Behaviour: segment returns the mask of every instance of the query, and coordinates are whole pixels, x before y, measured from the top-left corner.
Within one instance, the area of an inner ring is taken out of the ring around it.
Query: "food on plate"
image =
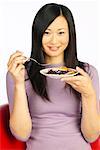
[[[40,70],[40,72],[41,74],[51,78],[60,79],[62,77],[74,76],[79,74],[76,70],[72,68],[68,68],[65,66],[60,66],[62,67],[47,68]]]
[[[66,74],[74,74],[78,72],[74,69],[71,69],[64,66],[61,67],[57,68],[52,68],[49,70],[48,70],[47,74],[59,74],[57,75]]]

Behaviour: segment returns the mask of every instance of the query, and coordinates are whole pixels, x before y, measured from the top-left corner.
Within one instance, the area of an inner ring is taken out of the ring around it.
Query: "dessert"
[[[70,75],[68,74],[75,74],[76,72],[76,70],[70,69],[64,66],[54,69],[51,68],[47,73],[48,74],[58,74],[59,75],[66,74]]]

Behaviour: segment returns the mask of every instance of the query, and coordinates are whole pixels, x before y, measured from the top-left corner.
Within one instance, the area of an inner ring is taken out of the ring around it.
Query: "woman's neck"
[[[52,64],[63,64],[64,63],[64,59],[63,58],[55,57],[50,57],[46,56],[45,59],[45,63]]]

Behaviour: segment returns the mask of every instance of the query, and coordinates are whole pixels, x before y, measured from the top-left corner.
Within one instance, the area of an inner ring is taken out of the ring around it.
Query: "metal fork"
[[[43,64],[39,63],[36,59],[29,57],[31,58],[27,58],[27,61],[31,60],[38,64],[38,65],[43,66],[47,66],[51,64],[49,64],[41,63]]]

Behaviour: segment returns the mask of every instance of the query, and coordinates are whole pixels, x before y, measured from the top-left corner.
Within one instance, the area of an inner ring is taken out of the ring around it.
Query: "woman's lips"
[[[57,51],[59,48],[60,47],[54,46],[48,46],[49,49],[53,51]]]

